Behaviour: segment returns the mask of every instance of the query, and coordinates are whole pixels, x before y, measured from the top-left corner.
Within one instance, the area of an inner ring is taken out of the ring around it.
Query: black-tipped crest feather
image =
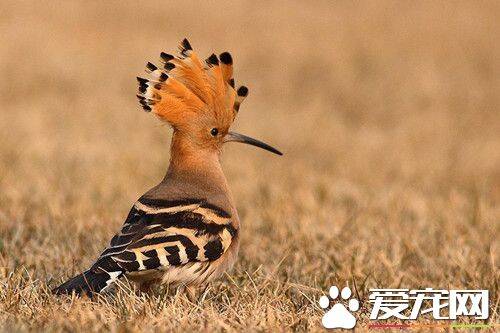
[[[211,54],[210,57],[207,58],[206,61],[207,64],[210,65],[216,66],[219,65],[219,60],[215,54]]]
[[[221,62],[224,64],[228,65],[232,65],[233,64],[233,60],[232,57],[229,52],[222,52],[219,57]]]
[[[170,60],[174,59],[174,56],[170,54],[163,52],[161,52],[160,56],[163,61],[166,62],[170,61]]]
[[[246,97],[248,94],[248,88],[245,86],[240,86],[237,91],[238,96],[242,97]]]

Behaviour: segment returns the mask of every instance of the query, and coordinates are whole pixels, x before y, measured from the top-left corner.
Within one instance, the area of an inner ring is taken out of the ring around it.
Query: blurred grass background
[[[491,322],[498,321],[498,247],[500,212],[500,3],[496,1],[356,1],[231,1],[140,2],[136,1],[4,1],[0,2],[0,206],[0,319],[2,330],[157,330],[215,330],[319,330],[322,311],[314,303],[333,284],[356,283],[361,298],[372,287],[490,289]],[[46,290],[91,263],[123,221],[132,203],[146,190],[160,181],[167,167],[170,130],[140,108],[136,100],[136,76],[141,75],[146,61],[157,61],[160,51],[174,52],[183,37],[187,37],[201,57],[229,50],[235,60],[235,80],[251,89],[234,126],[238,131],[267,141],[286,153],[282,159],[240,144],[227,146],[223,164],[243,222],[241,256],[230,277],[208,289],[206,300],[194,306],[185,299],[137,296],[122,290],[116,296],[95,302],[53,298]],[[362,324],[368,315],[361,311]]]

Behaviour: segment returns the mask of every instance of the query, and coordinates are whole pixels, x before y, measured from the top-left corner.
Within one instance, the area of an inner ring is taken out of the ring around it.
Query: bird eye
[[[211,132],[211,135],[215,137],[219,132],[217,128],[212,128],[210,134]]]

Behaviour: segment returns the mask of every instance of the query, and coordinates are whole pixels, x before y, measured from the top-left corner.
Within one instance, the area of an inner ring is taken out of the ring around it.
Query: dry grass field
[[[373,1],[292,1],[172,2],[0,1],[0,307],[0,330],[5,331],[265,331],[321,331],[322,310],[316,303],[332,284],[355,287],[365,306],[369,288],[400,288],[490,289],[490,323],[499,322],[500,148],[500,7],[499,1]],[[169,159],[170,129],[142,110],[136,101],[136,75],[142,75],[145,61],[155,61],[162,50],[172,53],[186,36],[201,55],[230,50],[235,60],[236,80],[251,89],[235,124],[235,129],[271,143],[286,153],[282,158],[248,146],[229,144],[222,160],[243,224],[240,257],[233,270],[219,282],[210,285],[198,302],[190,302],[184,295],[160,292],[140,296],[126,284],[116,293],[94,300],[52,296],[49,289],[89,265],[121,225],[135,199],[162,179]],[[359,329],[367,329],[368,313],[361,310]]]

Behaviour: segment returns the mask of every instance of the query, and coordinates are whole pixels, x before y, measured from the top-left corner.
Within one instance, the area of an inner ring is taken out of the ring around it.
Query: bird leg
[[[183,289],[184,289],[186,295],[189,300],[190,301],[194,303],[198,301],[199,297],[200,291],[199,287],[191,285],[185,285]]]

